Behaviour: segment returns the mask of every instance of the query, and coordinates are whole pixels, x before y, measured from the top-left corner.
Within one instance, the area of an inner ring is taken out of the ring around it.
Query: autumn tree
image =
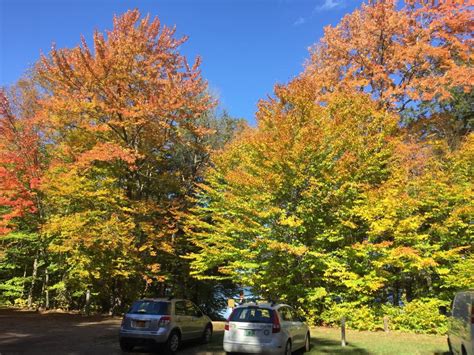
[[[437,306],[446,305],[458,287],[472,287],[474,279],[465,271],[472,268],[472,230],[468,222],[472,215],[472,191],[470,155],[472,135],[470,125],[472,93],[471,40],[468,27],[470,12],[464,5],[450,3],[438,5],[407,4],[400,10],[392,0],[368,3],[345,17],[338,26],[326,28],[324,37],[312,50],[304,72],[286,85],[277,85],[274,97],[260,103],[257,115],[258,128],[249,129],[214,157],[215,165],[208,173],[193,201],[196,205],[188,216],[186,227],[190,240],[201,250],[189,254],[193,274],[199,279],[230,279],[253,288],[257,294],[287,301],[301,306],[315,322],[337,323],[344,314],[353,328],[378,329],[384,314],[391,314],[394,327],[432,332],[444,332],[447,319],[437,314]],[[460,275],[460,285],[453,284],[454,272]],[[406,309],[410,309],[411,317],[404,316]]]
[[[43,197],[39,188],[45,167],[45,152],[40,139],[41,121],[37,114],[38,107],[37,102],[38,94],[30,80],[21,80],[18,84],[7,90],[0,92],[0,280],[3,280],[0,287],[1,294],[12,299],[22,299],[27,300],[27,305],[31,306],[41,279],[38,270],[39,265],[45,254],[45,245],[38,232],[44,216]]]
[[[187,38],[175,38],[175,29],[161,25],[158,19],[140,18],[140,13],[135,9],[113,19],[113,29],[105,33],[95,32],[92,51],[83,37],[80,46],[70,49],[52,49],[48,56],[43,56],[36,67],[36,78],[47,95],[41,102],[47,128],[46,134],[51,146],[52,161],[42,189],[48,197],[48,219],[42,230],[53,240],[50,249],[66,255],[66,260],[78,271],[68,276],[72,280],[80,280],[84,286],[103,293],[105,308],[114,306],[116,295],[126,294],[126,288],[164,292],[165,280],[171,287],[186,272],[180,265],[181,232],[175,215],[186,207],[185,196],[189,194],[207,162],[209,149],[206,138],[214,133],[201,122],[214,104],[199,70],[199,59],[191,66],[178,51]]]
[[[207,183],[201,184],[194,213],[188,221],[188,231],[193,242],[203,250],[192,255],[194,272],[200,278],[231,278],[252,286],[262,294],[313,307],[317,299],[327,296],[323,279],[342,267],[340,259],[345,248],[365,238],[365,225],[354,215],[354,210],[363,199],[364,193],[372,186],[378,185],[388,177],[387,165],[395,145],[396,117],[378,110],[367,97],[338,95],[332,98],[327,107],[309,103],[304,106],[288,106],[280,99],[262,103],[258,114],[259,126],[246,132],[215,158],[216,166],[206,177]]]
[[[310,87],[308,94],[312,99],[324,100],[324,94],[339,90],[358,91],[370,93],[372,97],[386,107],[402,113],[408,118],[415,119],[432,115],[440,110],[439,103],[448,102],[460,91],[467,93],[471,91],[473,75],[472,60],[471,12],[467,2],[405,2],[404,6],[400,9],[396,1],[373,1],[347,15],[335,26],[327,26],[323,37],[311,50],[304,74],[298,79]]]
[[[41,164],[39,141],[34,118],[19,118],[14,115],[5,93],[0,93],[0,178],[1,183],[0,188],[0,201],[2,209],[0,228],[0,233],[4,234],[16,227],[15,222],[17,218],[35,214],[40,208],[37,196],[37,190],[41,174]]]

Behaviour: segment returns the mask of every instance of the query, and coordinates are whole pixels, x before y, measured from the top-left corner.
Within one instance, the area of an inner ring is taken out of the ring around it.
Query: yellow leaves
[[[138,250],[140,252],[142,252],[148,249],[149,247],[150,246],[145,244],[141,246],[140,246]]]
[[[440,267],[436,269],[437,273],[442,276],[444,276],[449,274],[451,270],[448,268],[444,267]]]
[[[283,226],[287,226],[291,228],[295,228],[300,226],[302,225],[304,221],[300,218],[294,215],[286,216],[282,215],[280,218],[278,223]]]
[[[343,220],[342,222],[341,220],[341,225],[342,225],[351,229],[357,229],[358,227],[358,225],[357,225],[353,222],[349,220]]]
[[[275,241],[271,241],[266,242],[267,246],[269,250],[279,252],[283,252],[287,253],[291,255],[300,256],[304,255],[308,250],[307,246],[301,245],[295,245],[287,243]]]
[[[149,270],[154,274],[159,273],[161,269],[161,265],[157,263],[153,263],[155,264],[148,265]]]
[[[344,285],[356,292],[361,292],[366,294],[370,294],[374,293],[379,290],[385,286],[386,279],[382,277],[377,276],[373,271],[367,275],[361,277],[355,278],[351,278],[343,281]]]
[[[322,287],[318,287],[309,291],[306,297],[307,298],[301,298],[297,301],[302,304],[307,301],[311,302],[315,302],[322,299],[328,295],[328,293],[326,289]]]
[[[432,255],[424,255],[418,250],[411,247],[404,246],[400,246],[394,248],[387,251],[387,257],[385,263],[398,267],[405,269],[424,270],[436,267],[438,264],[435,260]]]

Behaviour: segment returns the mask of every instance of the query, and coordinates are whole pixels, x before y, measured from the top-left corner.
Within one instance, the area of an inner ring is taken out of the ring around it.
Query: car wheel
[[[291,342],[289,339],[286,344],[284,354],[287,355],[291,355],[292,353],[292,347]]]
[[[208,344],[211,340],[213,332],[212,330],[212,326],[209,324],[208,324],[205,329],[202,336],[201,341],[204,344]]]
[[[167,341],[166,344],[166,350],[167,354],[175,354],[179,348],[180,344],[180,336],[178,332],[177,331],[173,331],[169,336]]]
[[[311,345],[310,344],[310,333],[307,333],[305,340],[305,343],[303,352],[309,352],[310,350]]]
[[[133,350],[134,344],[129,340],[124,339],[120,339],[120,347],[122,351],[128,352]]]

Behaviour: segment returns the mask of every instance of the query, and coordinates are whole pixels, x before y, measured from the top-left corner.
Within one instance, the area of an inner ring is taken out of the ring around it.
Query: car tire
[[[206,344],[207,344],[211,341],[213,332],[211,323],[210,325],[209,323],[205,328],[202,335],[201,339],[201,343]]]
[[[170,355],[175,354],[178,350],[180,346],[181,342],[180,334],[176,331],[172,331],[167,340],[165,344],[165,348],[166,354]]]
[[[286,344],[285,346],[284,355],[291,355],[292,353],[292,346],[291,341],[292,340],[288,339]]]
[[[310,338],[310,333],[308,332],[305,338],[305,344],[303,348],[303,353],[308,352],[309,352],[311,347]]]
[[[120,339],[120,346],[121,350],[125,352],[129,352],[133,350],[134,345],[130,340],[124,339]]]

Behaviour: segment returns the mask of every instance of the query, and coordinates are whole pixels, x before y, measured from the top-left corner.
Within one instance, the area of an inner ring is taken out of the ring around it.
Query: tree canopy
[[[438,306],[447,305],[456,290],[473,287],[473,204],[472,63],[471,8],[456,2],[436,3],[373,1],[345,16],[338,25],[326,27],[324,36],[312,47],[302,73],[288,83],[275,86],[274,95],[259,102],[256,128],[217,110],[218,101],[210,95],[197,58],[191,65],[179,50],[187,38],[176,38],[175,29],[163,26],[157,18],[142,17],[137,9],[114,17],[112,30],[94,33],[92,40],[71,48],[53,48],[49,54],[41,56],[29,75],[0,95],[0,303],[118,312],[136,297],[172,294],[192,298],[213,313],[239,288],[251,288],[255,294],[292,303],[307,314],[313,323],[334,324],[345,314],[352,328],[376,329],[382,325],[381,318],[389,314],[396,329],[443,333],[447,319],[437,313]],[[92,304],[85,305],[87,289],[92,296]]]

